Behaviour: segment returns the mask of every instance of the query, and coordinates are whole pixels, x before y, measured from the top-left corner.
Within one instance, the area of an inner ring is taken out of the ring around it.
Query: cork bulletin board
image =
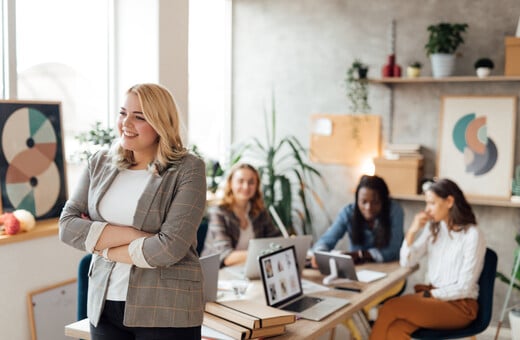
[[[347,114],[343,115],[333,114],[315,114],[311,116],[311,128],[310,157],[311,161],[319,163],[329,163],[351,165],[359,165],[366,160],[378,157],[380,153],[381,137],[381,117],[378,115],[356,114]]]

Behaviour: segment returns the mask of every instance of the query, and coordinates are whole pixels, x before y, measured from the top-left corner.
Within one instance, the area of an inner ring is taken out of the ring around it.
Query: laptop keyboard
[[[295,312],[300,312],[307,309],[316,304],[322,301],[322,300],[323,299],[315,297],[305,296],[304,297],[293,302],[283,307],[283,310]]]

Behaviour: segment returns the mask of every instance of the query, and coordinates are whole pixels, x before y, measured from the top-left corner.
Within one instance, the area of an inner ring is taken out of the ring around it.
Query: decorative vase
[[[435,53],[437,54],[431,54],[430,58],[431,58],[432,69],[433,77],[437,78],[450,76],[453,74],[455,63],[455,55],[453,54]]]
[[[490,72],[491,74],[491,69],[487,67],[480,67],[476,69],[476,73],[479,78],[483,78],[489,76]]]
[[[394,76],[395,56],[396,55],[392,54],[388,56],[387,63],[383,66],[382,71],[382,76],[385,77],[392,77]]]
[[[393,71],[393,75],[391,76],[396,77],[401,77],[401,66],[397,64],[394,64]]]

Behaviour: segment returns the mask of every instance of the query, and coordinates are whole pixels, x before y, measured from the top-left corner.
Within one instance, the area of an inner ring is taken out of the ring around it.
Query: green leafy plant
[[[514,280],[513,287],[519,291],[520,293],[520,270],[516,273],[516,277],[512,276],[515,273],[511,273],[511,278],[501,272],[497,271],[496,276],[499,279],[503,282],[509,285],[511,282],[511,280]],[[518,245],[518,247],[515,252],[515,263],[517,257],[520,256],[520,234],[517,234],[515,238],[516,241]]]
[[[266,206],[273,206],[282,221],[290,234],[297,234],[295,226],[296,221],[300,222],[304,234],[312,234],[311,221],[310,203],[314,202],[325,212],[324,206],[318,194],[313,188],[314,180],[319,180],[323,185],[325,184],[319,171],[309,164],[306,160],[307,151],[295,136],[291,135],[278,139],[276,135],[276,116],[275,102],[273,95],[271,114],[266,110],[264,114],[266,139],[265,144],[255,137],[250,140],[233,146],[231,163],[235,164],[245,158],[254,160],[260,175],[263,195]]]
[[[345,79],[347,92],[347,97],[350,101],[350,105],[349,109],[354,113],[366,113],[371,111],[371,107],[368,103],[368,82],[367,75],[369,67],[361,62],[359,59],[355,59],[351,66],[347,70]]]
[[[443,22],[437,24],[428,26],[429,40],[425,46],[426,52],[428,56],[437,53],[454,54],[457,49],[464,41],[462,35],[468,27],[468,24],[464,23],[441,23]]]
[[[415,68],[420,68],[422,67],[422,63],[418,61],[415,61],[411,63],[410,62],[409,66]]]
[[[84,161],[88,159],[94,152],[105,146],[109,146],[113,142],[116,137],[114,129],[109,127],[104,128],[102,122],[96,121],[92,126],[90,130],[81,133],[74,137],[78,141],[81,149],[77,152],[76,156],[80,161]]]
[[[217,190],[221,180],[224,173],[219,161],[205,157],[196,144],[192,144],[188,149],[194,154],[200,158],[204,160],[206,167],[207,189],[214,194]]]
[[[475,62],[474,67],[476,69],[484,67],[484,68],[488,68],[492,69],[494,68],[494,64],[492,60],[488,58],[480,58]]]

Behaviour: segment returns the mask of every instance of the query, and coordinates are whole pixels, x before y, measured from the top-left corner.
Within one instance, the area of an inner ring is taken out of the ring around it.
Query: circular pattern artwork
[[[452,132],[453,141],[456,147],[464,156],[465,172],[472,173],[476,176],[482,175],[487,173],[493,168],[497,161],[498,157],[498,153],[496,145],[492,139],[487,135],[486,116],[476,117],[475,113],[470,113],[461,117],[456,123]]]
[[[58,147],[58,140],[54,129],[48,118],[36,108],[22,107],[15,110],[7,119],[3,127],[1,136],[2,144],[2,152],[8,164],[5,176],[5,194],[14,209],[24,209],[33,213],[35,217],[40,217],[48,213],[54,206],[59,197],[61,190],[61,175],[55,160]]]

